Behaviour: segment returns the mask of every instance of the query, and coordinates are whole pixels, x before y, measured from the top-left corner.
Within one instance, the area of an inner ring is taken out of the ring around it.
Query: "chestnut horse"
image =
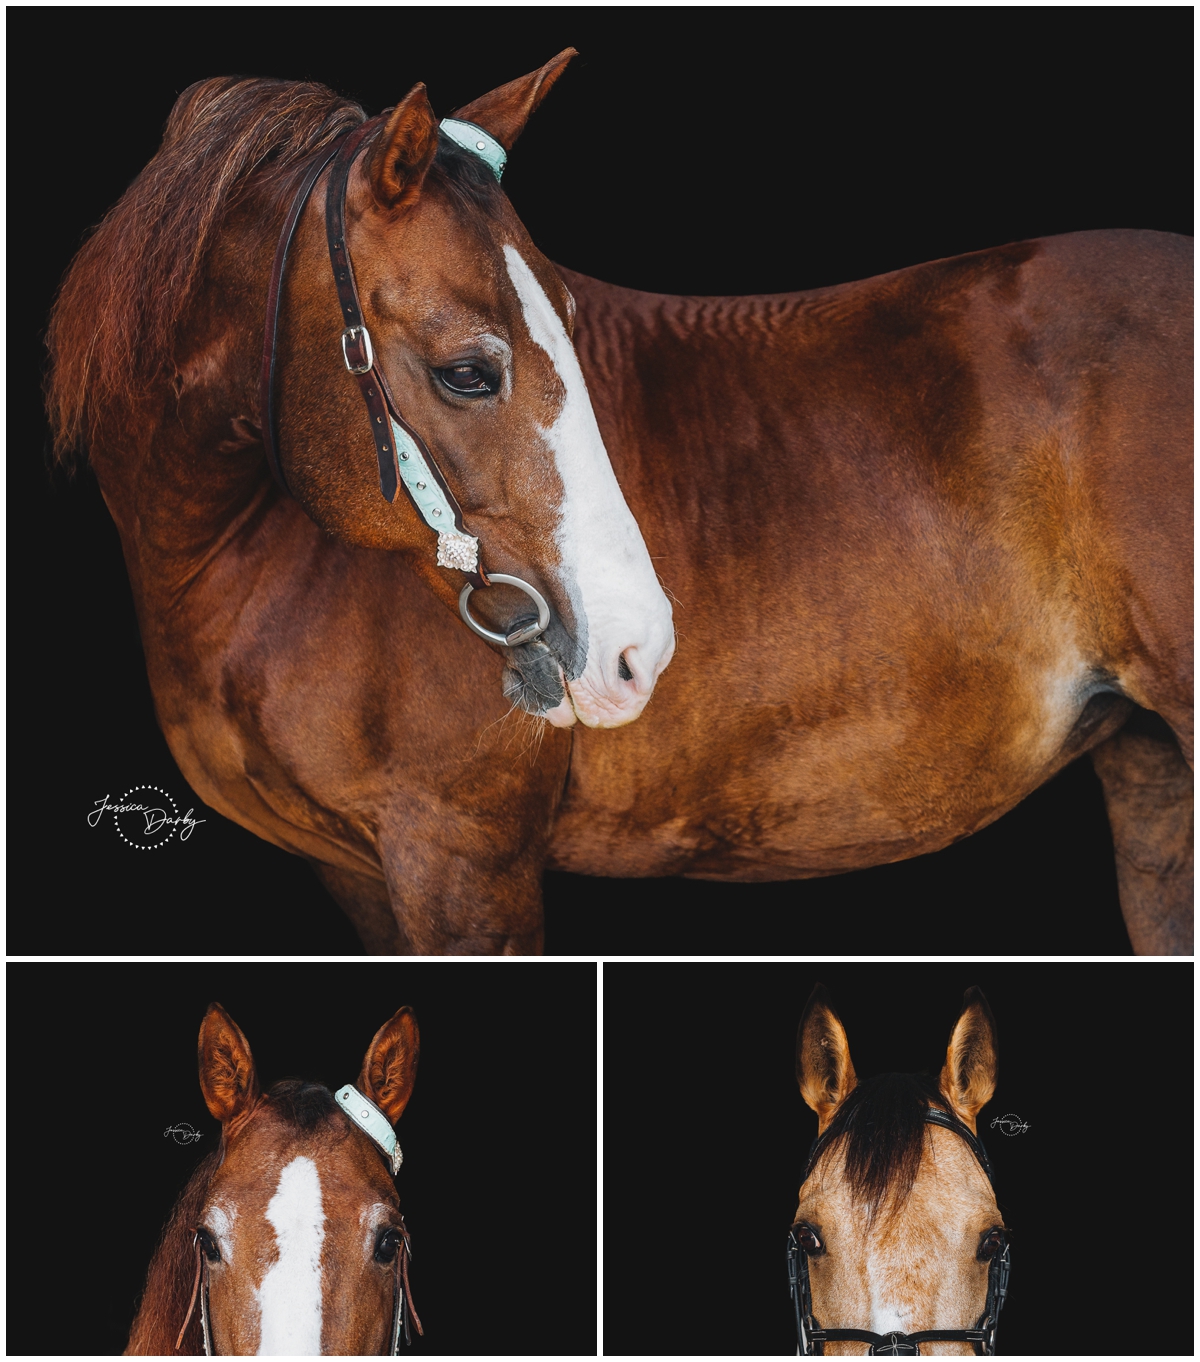
[[[317,85],[237,78],[203,81],[179,97],[158,153],[75,258],[52,315],[50,407],[61,455],[85,445],[124,545],[159,721],[184,775],[210,806],[311,863],[376,954],[539,951],[542,870],[753,881],[833,874],[937,850],[995,820],[1078,755],[1092,750],[1112,821],[1123,910],[1137,952],[1189,952],[1191,939],[1191,240],[1151,232],[1101,231],[1020,243],[805,294],[684,299],[631,292],[552,267],[534,248],[497,182],[502,162],[570,52],[437,123],[421,85],[363,131],[347,175],[345,242],[337,245],[329,153],[364,124],[362,110]],[[387,495],[397,473],[376,381],[430,459],[405,491],[437,484],[467,554],[458,567],[436,566],[431,511]],[[477,551],[488,572],[526,583],[474,591],[468,608],[496,641],[484,644],[457,615]],[[281,286],[277,345],[266,323],[276,250],[290,209],[303,203]],[[264,388],[264,348],[277,354]]]
[[[833,1355],[882,1353],[970,1355],[995,1352],[996,1326],[1007,1289],[1009,1265],[1007,1232],[995,1200],[990,1162],[977,1135],[976,1117],[995,1091],[997,1056],[994,1020],[979,988],[967,990],[938,1082],[920,1075],[894,1074],[858,1082],[844,1030],[825,989],[819,984],[810,997],[797,1035],[796,1072],[803,1099],[819,1116],[818,1136],[810,1155],[789,1240],[789,1262],[800,1352]]]
[[[206,1105],[222,1126],[221,1147],[202,1162],[174,1208],[148,1272],[146,1287],[126,1351],[129,1355],[215,1354],[385,1354],[395,1350],[409,1316],[420,1330],[408,1289],[407,1264],[410,1246],[393,1179],[401,1159],[392,1128],[411,1097],[419,1054],[419,1032],[410,1008],[403,1008],[377,1032],[366,1053],[357,1082],[333,1094],[321,1085],[287,1079],[262,1093],[249,1045],[233,1019],[216,1002],[208,1008],[199,1035],[199,1077]]]

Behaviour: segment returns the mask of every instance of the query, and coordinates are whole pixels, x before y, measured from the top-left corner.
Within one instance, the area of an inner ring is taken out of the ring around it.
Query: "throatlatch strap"
[[[377,117],[362,124],[342,145],[335,159],[326,196],[326,225],[328,245],[344,328],[343,340],[344,360],[357,382],[369,412],[378,458],[381,491],[389,502],[394,500],[398,482],[395,453],[386,404],[374,370],[374,361],[344,237],[345,196],[349,173],[355,156],[368,133],[377,129],[382,119]]]
[[[403,1257],[401,1266],[403,1283],[408,1315],[410,1315],[419,1335],[423,1337],[423,1328],[413,1301],[409,1275],[409,1263],[412,1257],[411,1238],[407,1229],[402,1222],[401,1230],[404,1241]],[[406,1315],[405,1328],[407,1342],[411,1344],[411,1337],[408,1333]]]
[[[337,144],[311,166],[294,198],[277,245],[268,290],[263,358],[260,374],[260,414],[263,444],[271,473],[286,495],[291,495],[279,460],[277,442],[277,420],[274,403],[277,340],[282,291],[282,281],[291,244],[300,217],[318,178],[338,151]]]
[[[193,1288],[187,1313],[175,1345],[175,1350],[178,1351],[182,1345],[184,1337],[194,1312],[201,1282],[201,1275],[202,1265],[201,1260],[202,1252],[197,1234],[194,1243],[196,1251],[196,1268]]]

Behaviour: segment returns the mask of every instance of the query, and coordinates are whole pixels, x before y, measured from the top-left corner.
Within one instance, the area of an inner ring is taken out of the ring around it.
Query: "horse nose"
[[[676,647],[676,636],[668,615],[665,625],[640,632],[639,637],[621,650],[618,660],[618,676],[644,696],[648,696],[673,658]]]
[[[639,716],[653,693],[658,679],[674,655],[674,630],[661,631],[662,637],[651,630],[644,632],[637,642],[627,642],[622,648],[610,645],[592,656],[580,677],[565,680],[567,698],[563,704],[544,714],[551,724],[567,727],[578,720],[588,727],[609,728],[623,726]]]
[[[615,713],[625,711],[632,717],[641,710],[654,691],[659,678],[671,658],[673,650],[673,639],[663,646],[654,646],[653,642],[630,643],[616,651],[615,659],[610,652],[608,665],[600,667],[599,687],[608,706],[612,707]]]
[[[630,689],[640,695],[647,695],[652,691],[657,677],[656,673],[647,668],[644,653],[637,645],[630,645],[621,650],[617,659],[616,673],[618,678],[617,689]]]

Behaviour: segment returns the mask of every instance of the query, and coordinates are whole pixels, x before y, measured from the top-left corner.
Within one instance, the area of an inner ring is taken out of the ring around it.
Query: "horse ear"
[[[452,117],[476,124],[492,135],[506,150],[510,150],[524,128],[527,121],[577,52],[575,48],[566,48],[540,69],[500,87],[455,111]]]
[[[365,1055],[358,1083],[359,1088],[395,1125],[412,1095],[419,1055],[419,1030],[411,1008],[403,1006],[376,1034]]]
[[[438,126],[423,83],[417,83],[395,108],[375,142],[366,162],[365,169],[375,200],[381,207],[391,210],[415,202],[420,193],[423,181],[436,152]]]
[[[809,998],[797,1033],[796,1054],[796,1073],[802,1096],[807,1104],[818,1114],[820,1131],[824,1130],[836,1109],[856,1086],[856,1077],[850,1057],[848,1042],[844,1028],[834,1009],[827,989],[818,983]]]
[[[998,1053],[995,1022],[987,1001],[979,987],[972,987],[964,994],[963,1009],[951,1035],[945,1063],[939,1078],[940,1089],[958,1117],[974,1132],[976,1115],[991,1098],[995,1090],[998,1067]]]
[[[200,1029],[198,1044],[199,1077],[203,1095],[211,1115],[224,1125],[246,1112],[260,1097],[260,1088],[249,1044],[238,1026],[220,1004],[214,1002],[209,1006]]]

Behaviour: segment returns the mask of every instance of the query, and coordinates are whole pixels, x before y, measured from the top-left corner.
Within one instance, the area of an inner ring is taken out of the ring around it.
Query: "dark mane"
[[[494,213],[505,196],[490,167],[477,156],[462,148],[445,136],[440,136],[435,158],[429,173],[429,184],[442,184],[449,192],[451,197],[464,207],[482,209],[487,215]]]
[[[222,1155],[220,1148],[207,1156],[198,1166],[172,1210],[148,1269],[142,1300],[131,1330],[127,1353],[137,1355],[171,1355],[175,1353],[175,1343],[187,1312],[193,1286],[196,1260],[192,1233]],[[200,1319],[197,1311],[190,1322],[180,1350],[184,1354],[203,1354]]]
[[[265,1095],[267,1104],[288,1125],[302,1132],[309,1132],[323,1124],[340,1111],[330,1090],[321,1084],[295,1079],[289,1079],[274,1083]]]
[[[264,171],[284,182],[298,178],[300,162],[364,120],[362,108],[316,83],[226,76],[195,83],[179,97],[167,121],[160,149],[79,250],[63,281],[46,336],[51,365],[46,394],[57,460],[66,465],[117,413],[131,413],[152,382],[171,370],[179,325],[199,286],[205,261],[225,216],[246,192],[249,180]]]
[[[834,1147],[844,1152],[844,1176],[855,1199],[867,1204],[872,1221],[886,1203],[899,1209],[910,1193],[922,1159],[927,1129],[925,1114],[931,1105],[947,1109],[947,1104],[934,1079],[924,1074],[887,1074],[860,1082],[841,1105],[826,1132],[829,1142],[820,1158],[826,1158]]]

